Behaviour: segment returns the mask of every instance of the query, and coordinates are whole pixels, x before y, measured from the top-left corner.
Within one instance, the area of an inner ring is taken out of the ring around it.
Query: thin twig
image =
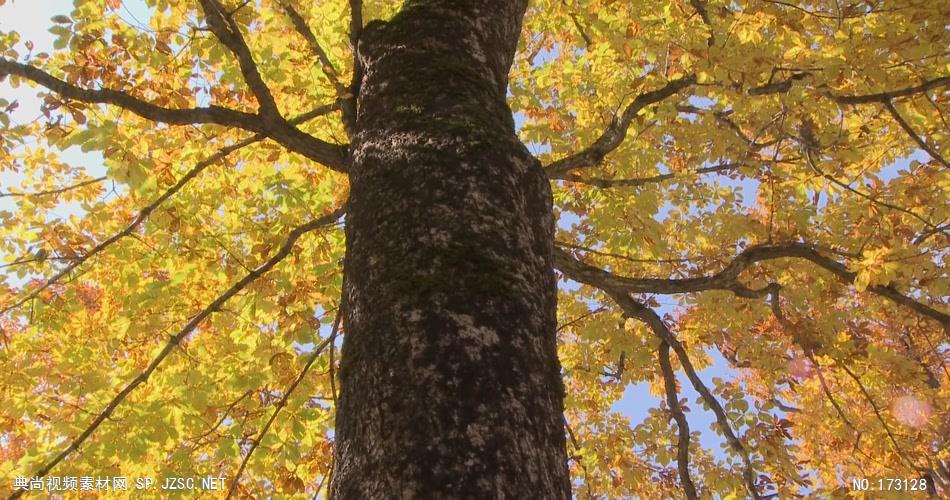
[[[101,182],[107,179],[106,175],[96,178],[83,181],[76,184],[57,189],[33,192],[10,192],[0,193],[0,198],[7,197],[40,197],[60,194],[69,191],[93,184]]]
[[[950,163],[919,135],[916,132],[906,120],[901,115],[890,100],[885,100],[883,103],[885,108],[898,123],[905,132],[925,151],[934,159],[940,163],[945,167],[950,168]]]
[[[314,349],[303,369],[296,378],[285,390],[280,399],[276,404],[275,409],[256,438],[252,442],[251,446],[243,458],[236,474],[227,493],[227,498],[231,498],[237,486],[251,456],[261,442],[282,409],[287,403],[290,396],[304,378],[313,364],[325,348],[332,343],[335,338],[340,323],[342,307],[337,311],[331,335]]]
[[[320,218],[312,220],[293,229],[280,248],[272,257],[234,284],[207,306],[196,314],[174,335],[170,337],[163,348],[142,372],[131,381],[116,395],[87,427],[64,450],[29,477],[44,477],[59,463],[79,448],[135,389],[145,383],[162,362],[172,353],[174,349],[208,317],[220,309],[226,302],[279,263],[290,254],[297,240],[304,234],[331,224],[341,217],[346,208],[341,207]],[[19,498],[26,490],[20,490],[11,494],[10,499]]]
[[[74,270],[121,239],[132,234],[160,205],[180,191],[184,186],[208,167],[222,160],[235,151],[266,138],[264,134],[257,134],[220,149],[217,153],[198,163],[181,177],[175,184],[150,203],[141,209],[133,221],[124,229],[99,243],[83,255],[71,261],[68,265],[20,300],[16,301],[0,310],[0,315],[4,314],[39,296],[46,289],[60,281]],[[292,120],[292,122],[302,122],[328,113],[337,107],[335,103],[330,105],[321,106]]]

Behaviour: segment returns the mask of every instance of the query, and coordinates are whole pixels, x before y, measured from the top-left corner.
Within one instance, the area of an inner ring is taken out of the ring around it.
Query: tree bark
[[[342,499],[388,498],[570,498],[563,426],[563,391],[555,339],[556,282],[552,266],[554,224],[550,187],[537,161],[517,138],[506,98],[507,79],[527,2],[498,0],[414,0],[389,22],[371,22],[361,33],[358,50],[362,71],[349,169],[351,188],[346,224],[344,341],[336,424],[333,496]]]

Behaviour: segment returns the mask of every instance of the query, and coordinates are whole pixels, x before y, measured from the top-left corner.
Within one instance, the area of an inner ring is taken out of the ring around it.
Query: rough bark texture
[[[518,139],[505,97],[507,78],[527,1],[443,1],[412,1],[393,20],[368,24],[360,36],[358,53],[363,66],[350,171],[351,193],[347,216],[345,340],[336,428],[336,449],[333,493],[336,498],[570,498],[562,418],[563,392],[555,340],[556,285],[552,267],[554,221],[550,188],[540,166]]]

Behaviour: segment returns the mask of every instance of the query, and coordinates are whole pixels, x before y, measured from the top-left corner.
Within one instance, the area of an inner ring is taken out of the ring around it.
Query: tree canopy
[[[950,29],[950,3],[927,0],[644,0],[532,0],[507,89],[520,136],[546,167],[559,217],[555,248],[560,285],[558,342],[567,394],[565,422],[573,483],[578,497],[754,496],[847,493],[854,478],[919,478],[933,491],[950,491],[950,323],[946,261],[950,240]],[[10,120],[17,103],[0,97],[0,255],[0,489],[7,491],[18,476],[240,476],[234,491],[256,496],[318,494],[331,476],[340,297],[347,182],[345,167],[354,78],[353,34],[366,23],[391,17],[404,2],[168,0],[77,2],[72,13],[50,19],[55,51],[38,52],[14,31],[0,33],[0,77],[15,86],[36,86],[44,97],[33,121]],[[646,384],[662,401],[639,423],[618,411],[615,405],[632,384]],[[711,412],[723,449],[703,448],[693,414]],[[69,147],[102,157],[103,170],[62,159]],[[715,353],[729,362],[731,378],[703,379]],[[700,399],[684,399],[682,383],[690,383]]]

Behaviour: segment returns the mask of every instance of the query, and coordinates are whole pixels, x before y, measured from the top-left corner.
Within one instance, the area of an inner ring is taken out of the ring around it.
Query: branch
[[[831,98],[839,103],[849,105],[876,103],[884,103],[896,98],[909,96],[926,92],[935,88],[946,86],[950,86],[950,76],[946,76],[927,81],[919,85],[896,90],[864,95],[839,95],[828,93]]]
[[[189,441],[194,443],[196,448],[199,443],[218,429],[228,417],[235,406],[254,392],[253,390],[249,390],[242,394],[239,398],[227,405],[226,409],[216,423],[209,429],[200,435],[186,439]]]
[[[290,124],[281,116],[274,99],[262,78],[237,24],[230,13],[224,12],[217,0],[199,0],[208,21],[209,27],[213,33],[235,56],[238,60],[243,78],[257,99],[260,106],[259,114],[272,138],[289,148],[333,168],[334,164],[328,163],[323,159],[330,158],[338,162],[338,167],[341,172],[343,168],[343,150],[327,151],[327,148],[336,147],[302,132]],[[313,153],[319,153],[318,157],[311,156],[303,151],[314,149]],[[344,112],[348,108],[343,106]]]
[[[698,169],[691,172],[662,174],[654,176],[642,178],[620,179],[587,178],[568,172],[552,175],[551,179],[558,180],[562,180],[594,186],[600,188],[627,187],[638,187],[650,184],[654,184],[673,179],[680,178],[684,175],[695,175],[707,173],[712,173],[736,170],[744,164],[738,163],[723,163]]]
[[[820,176],[845,190],[857,195],[862,198],[867,200],[873,204],[892,210],[898,211],[911,216],[923,223],[930,231],[946,232],[946,228],[942,229],[924,217],[909,209],[902,207],[880,200],[873,196],[852,187],[848,184],[841,181],[819,168],[812,157],[814,153],[813,147],[809,145],[807,140],[802,140],[805,147],[805,158],[808,165]]]
[[[108,178],[104,176],[86,180],[72,185],[57,189],[34,192],[0,192],[0,198],[7,197],[38,197],[61,194],[65,192],[80,188],[89,185],[101,182]]]
[[[231,13],[225,12],[218,0],[199,0],[210,30],[226,48],[234,54],[238,61],[243,78],[258,102],[260,109],[260,113],[266,122],[275,123],[282,119],[273,96],[261,76],[249,48],[240,32],[238,25],[234,20]]]
[[[746,298],[762,298],[772,293],[777,285],[773,284],[761,289],[750,289],[738,282],[739,274],[756,263],[783,258],[797,258],[806,260],[834,274],[842,283],[853,284],[857,274],[848,270],[846,265],[823,255],[813,248],[803,244],[792,243],[781,245],[757,245],[749,247],[738,255],[719,273],[700,277],[680,279],[634,278],[619,276],[581,262],[560,248],[554,248],[555,267],[575,280],[587,283],[596,282],[631,293],[648,293],[671,294],[688,293],[709,290],[727,290]],[[919,314],[934,319],[950,333],[950,316],[897,291],[893,285],[870,285],[866,290],[909,308]]]
[[[50,278],[41,286],[33,291],[23,298],[0,310],[0,316],[28,302],[50,287],[58,282],[74,270],[94,256],[100,253],[119,240],[132,234],[150,215],[159,206],[179,191],[189,182],[208,167],[222,160],[235,151],[266,138],[263,134],[257,134],[232,145],[222,148],[212,156],[198,163],[181,177],[175,184],[142,209],[133,221],[124,229],[96,245],[88,252],[70,262],[67,266]],[[291,121],[295,123],[300,123],[329,112],[336,108],[336,104],[319,107]]]
[[[71,260],[71,257],[59,257],[49,256],[45,249],[41,249],[39,256],[35,256],[30,258],[23,258],[15,260],[11,262],[0,265],[0,269],[3,269],[26,264],[42,262],[53,260],[60,261]]]
[[[701,114],[711,114],[717,122],[731,129],[739,139],[747,145],[749,149],[757,151],[776,144],[782,139],[782,137],[765,142],[758,143],[758,135],[762,132],[776,120],[774,119],[769,123],[765,125],[755,137],[750,137],[744,133],[741,127],[728,116],[734,112],[732,110],[720,111],[705,109],[690,105],[682,104],[676,106],[676,110],[684,113]]]
[[[790,321],[784,314],[780,305],[778,290],[776,289],[770,298],[772,312],[776,319],[785,330],[791,333],[814,367],[824,394],[836,411],[839,417],[856,436],[854,450],[859,451],[862,455],[867,456],[860,448],[860,441],[862,434],[845,414],[841,407],[835,399],[823,374],[822,367],[815,355],[815,347],[802,344],[802,336],[797,333],[801,330],[800,326]],[[921,471],[906,455],[897,442],[889,427],[881,414],[877,405],[858,377],[843,363],[839,360],[835,359],[836,364],[846,372],[857,384],[859,388],[871,406],[893,445],[898,455],[915,470]]]
[[[693,387],[701,396],[717,417],[718,426],[730,445],[740,456],[744,465],[743,475],[748,492],[755,499],[761,498],[755,485],[755,474],[748,451],[733,431],[723,408],[698,376],[685,350],[656,312],[629,296],[630,291],[623,282],[630,278],[618,278],[609,273],[574,260],[562,250],[555,248],[555,266],[571,279],[599,288],[609,295],[621,308],[627,316],[639,319],[649,326],[662,343],[673,349]],[[768,287],[766,294],[772,292],[772,287]],[[684,280],[656,280],[660,281],[686,281]],[[728,273],[726,269],[721,274]]]
[[[950,223],[946,224],[935,226],[933,228],[923,232],[915,238],[912,242],[915,245],[920,245],[930,237],[936,234],[943,233],[950,231]]]
[[[808,360],[812,363],[824,394],[837,413],[839,417],[846,425],[850,429],[857,435],[857,440],[859,440],[861,434],[846,415],[837,401],[834,397],[824,376],[822,366],[814,355],[813,349],[809,346],[805,346],[798,342]],[[770,304],[773,315],[782,327],[788,332],[792,333],[793,337],[799,328],[786,317],[781,307],[778,289],[770,296]],[[855,442],[857,447],[858,441]]]
[[[889,426],[882,415],[880,409],[858,376],[843,363],[839,361],[836,364],[856,383],[859,389],[870,405],[877,419],[882,426],[895,449],[896,453],[914,470],[920,470],[911,459],[907,457],[905,453],[898,443]]]
[[[139,99],[121,91],[106,89],[84,89],[61,80],[38,68],[0,57],[0,76],[12,75],[24,78],[40,85],[66,98],[90,104],[112,104],[132,112],[139,116],[153,121],[177,125],[200,124],[214,124],[235,127],[256,132],[264,132],[255,115],[213,105],[206,107],[183,109],[164,108]]]
[[[822,368],[815,357],[809,354],[809,358],[815,368],[816,373],[823,391],[823,392],[839,416],[840,419],[855,433],[860,437],[860,433],[847,416],[834,397],[823,374]]]
[[[687,419],[679,403],[676,385],[676,379],[670,361],[670,344],[662,340],[659,349],[659,363],[664,380],[667,402],[678,429],[678,449],[677,456],[678,470],[686,498],[693,500],[697,498],[695,486],[689,475],[689,455],[690,433]]]
[[[801,80],[810,74],[807,72],[793,73],[789,78],[778,82],[773,82],[752,88],[747,91],[748,95],[756,96],[761,95],[766,95],[780,93],[787,93],[792,87],[794,81]]]
[[[924,150],[934,159],[946,167],[950,169],[950,163],[944,158],[915,131],[907,121],[903,118],[890,100],[885,100],[884,106],[905,132]]]
[[[859,9],[857,13],[844,15],[840,11],[836,14],[830,14],[826,12],[809,10],[798,5],[778,0],[758,0],[760,1],[792,8],[805,14],[813,16],[819,19],[824,19],[837,20],[839,23],[839,28],[842,19],[851,19],[865,16],[873,12],[877,12],[874,4],[869,4],[870,10],[866,13]]]
[[[337,98],[346,98],[349,92],[340,80],[340,77],[325,51],[320,44],[315,35],[301,14],[289,3],[285,1],[280,3],[280,5],[290,19],[295,29],[307,42],[311,50],[318,59],[324,74],[330,81],[336,90]]]
[[[587,485],[588,499],[593,498],[590,491],[591,487],[590,483],[588,481],[588,469],[582,458],[579,454],[582,448],[570,424],[566,414],[563,417],[565,427],[568,433],[569,438],[574,450],[576,453],[568,458],[569,461],[574,460],[581,468],[583,472],[583,483]]]
[[[624,139],[630,124],[639,112],[645,107],[659,102],[694,84],[697,80],[693,74],[682,78],[668,82],[663,88],[641,94],[625,109],[619,118],[615,117],[600,137],[584,150],[551,163],[544,168],[550,178],[560,175],[575,169],[594,166],[600,163],[605,156],[620,146]]]
[[[349,0],[351,15],[349,28],[350,36],[350,42],[353,48],[355,54],[359,39],[360,38],[363,26],[362,9],[362,0]]]
[[[579,33],[585,43],[585,48],[590,49],[594,43],[590,37],[586,32],[575,12],[571,11],[568,14],[574,25],[574,26]],[[567,3],[566,0],[562,0],[562,5],[565,9],[570,10],[570,8]]]
[[[946,76],[927,81],[919,85],[896,90],[864,95],[841,95],[826,91],[826,95],[840,104],[851,105],[879,103],[883,104],[893,99],[923,93],[933,89],[945,86],[950,86],[950,76]],[[794,73],[787,79],[751,88],[746,92],[750,95],[765,95],[788,92],[791,88],[794,81],[800,80],[811,74],[807,71]]]
[[[350,133],[354,129],[356,120],[354,95],[352,88],[348,88],[341,82],[339,74],[302,15],[288,2],[281,2],[281,6],[290,19],[296,30],[307,42],[310,48],[321,64],[322,71],[334,87],[337,97],[343,103],[342,108],[344,126]]]
[[[606,309],[605,306],[600,306],[600,307],[582,315],[566,323],[559,325],[556,329],[556,333],[559,333],[565,329],[570,327],[589,317],[591,317],[601,312]]]
[[[946,167],[950,169],[950,163],[943,157],[919,135],[915,132],[908,122],[902,117],[893,105],[892,100],[896,98],[909,96],[926,92],[932,89],[950,85],[950,77],[941,77],[916,86],[893,91],[862,95],[838,95],[828,92],[828,96],[840,104],[853,105],[875,103],[881,103],[909,136],[924,150],[933,158]],[[803,79],[810,73],[800,72],[792,75],[787,79],[753,88],[748,91],[748,95],[763,95],[788,92],[791,88],[794,81]]]
[[[707,46],[712,47],[715,43],[715,38],[714,27],[712,23],[705,4],[703,0],[689,0],[690,4],[693,8],[700,16],[703,22],[708,26],[710,31],[707,40]]]
[[[656,336],[673,349],[693,387],[700,395],[716,416],[718,426],[734,451],[738,453],[744,464],[743,476],[747,490],[752,497],[756,499],[761,498],[755,485],[755,473],[748,450],[732,429],[725,411],[718,401],[698,375],[681,343],[674,337],[672,333],[662,320],[653,310],[634,300],[621,290],[612,289],[608,288],[601,288],[610,295],[620,306],[626,314],[639,319],[648,325],[653,331]]]
[[[357,110],[357,99],[360,93],[361,86],[363,75],[363,69],[358,52],[358,44],[363,28],[362,5],[362,0],[350,0],[349,3],[351,13],[349,29],[349,36],[351,48],[353,55],[353,74],[349,90],[350,98],[343,101],[343,108],[344,124],[348,134],[351,136],[355,133],[355,126],[358,115]]]
[[[82,443],[94,432],[137,387],[147,382],[149,377],[180,343],[184,338],[193,332],[202,321],[218,310],[230,299],[275,266],[290,254],[296,242],[302,235],[333,223],[343,215],[346,207],[341,207],[324,216],[312,220],[293,229],[277,252],[268,260],[246,275],[194,316],[174,335],[170,337],[164,347],[145,369],[122,389],[93,420],[80,435],[71,441],[68,447],[30,476],[41,477],[45,476],[60,462],[79,448]],[[21,490],[11,495],[11,499],[19,498],[25,491]]]
[[[679,258],[658,259],[635,258],[628,255],[608,252],[596,250],[592,248],[580,245],[558,241],[555,241],[554,244],[559,247],[580,250],[584,252],[623,260],[636,263],[676,264],[687,263],[696,260],[711,259],[715,257],[700,256]]]
[[[257,438],[253,439],[251,446],[243,458],[236,474],[227,493],[226,498],[231,498],[236,488],[250,458],[253,453],[257,448],[273,423],[281,410],[286,404],[288,399],[306,375],[317,358],[327,346],[331,345],[336,336],[339,326],[342,310],[342,306],[337,312],[332,329],[331,335],[317,346],[315,347],[303,369],[294,380],[287,388],[280,399],[277,403],[274,411],[260,432]]]
[[[110,89],[85,89],[61,80],[38,68],[0,57],[0,78],[7,75],[14,75],[34,82],[65,98],[89,104],[111,104],[127,110],[145,119],[175,125],[212,124],[238,128],[263,135],[274,140],[290,150],[342,173],[345,169],[346,146],[330,144],[304,133],[285,120],[267,124],[258,115],[213,105],[205,107],[183,109],[165,108],[132,96],[124,92]]]

